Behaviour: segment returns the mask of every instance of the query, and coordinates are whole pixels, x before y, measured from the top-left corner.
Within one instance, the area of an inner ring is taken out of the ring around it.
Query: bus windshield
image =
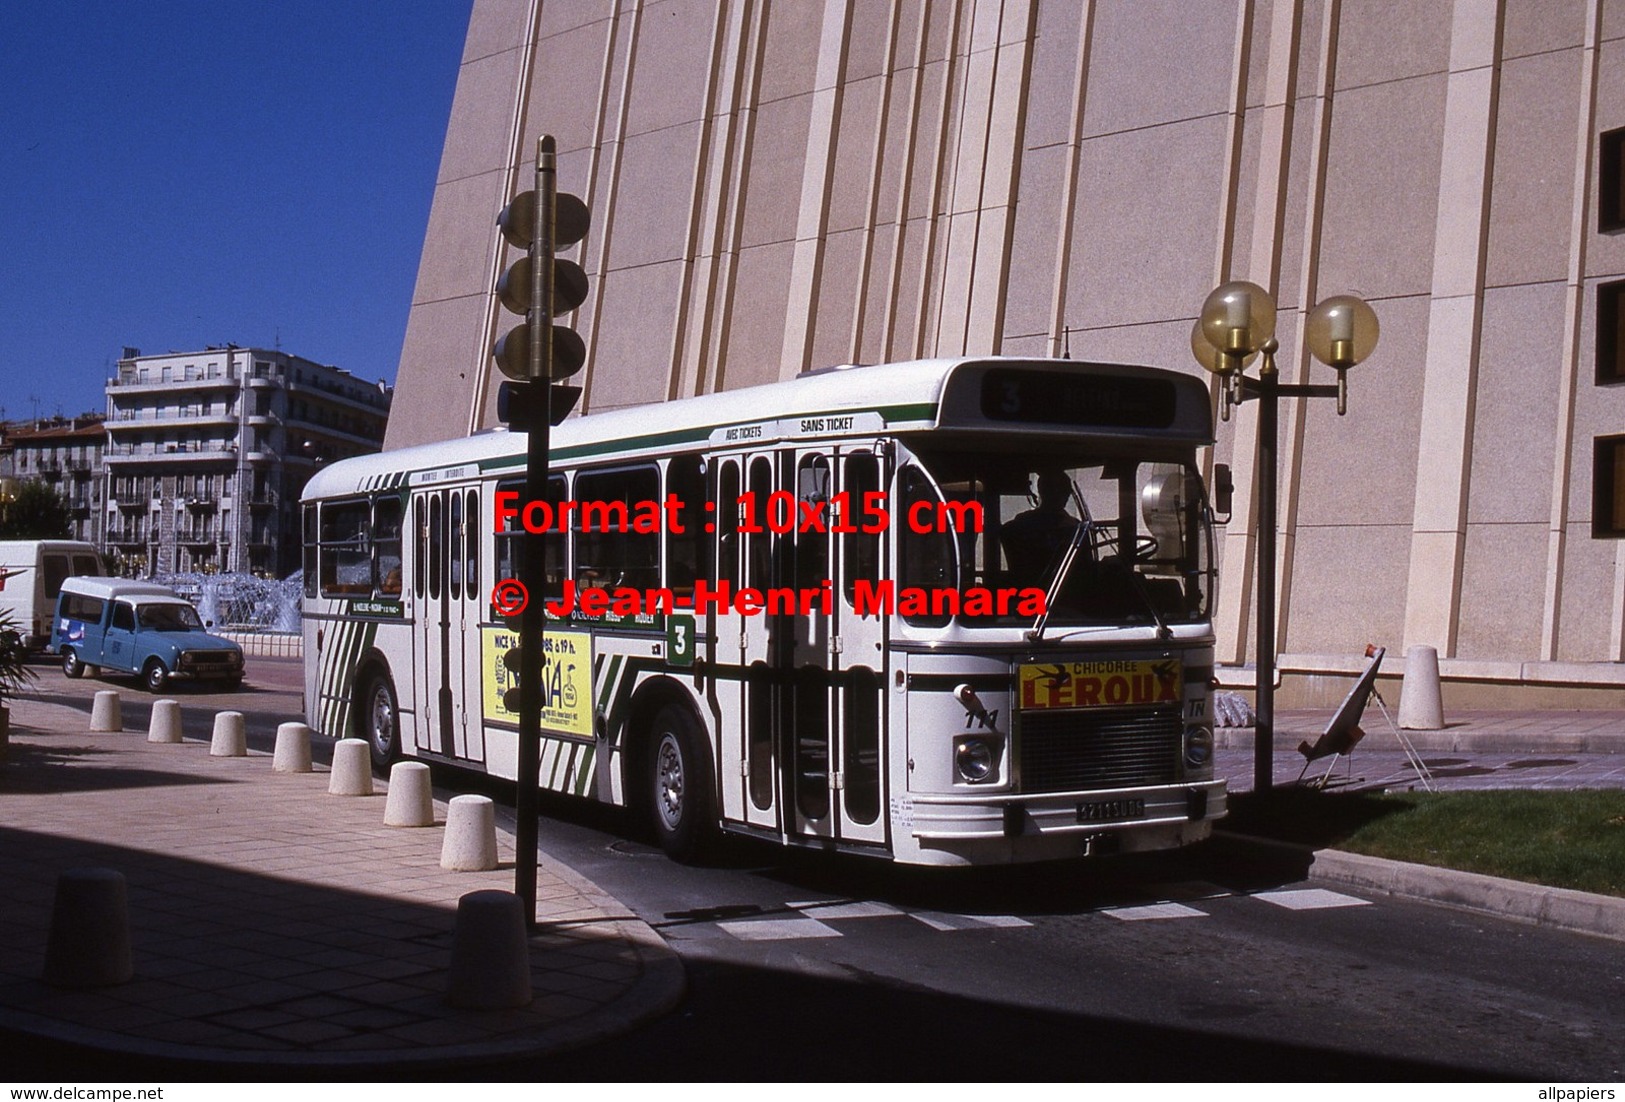
[[[1095,458],[1063,454],[930,450],[900,471],[900,585],[928,588],[1035,588],[1047,594],[1048,625],[1154,624],[1158,626],[1205,621],[1213,591],[1211,524],[1198,473],[1188,462],[1126,456]],[[976,626],[1033,626],[1034,620],[1011,605],[983,615],[960,614],[959,621]],[[913,623],[944,624],[951,618],[933,609],[933,614],[908,617]]]

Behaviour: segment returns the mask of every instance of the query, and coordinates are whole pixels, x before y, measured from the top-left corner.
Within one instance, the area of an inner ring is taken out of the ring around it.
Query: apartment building
[[[71,538],[101,544],[104,527],[103,496],[103,453],[107,436],[101,414],[86,414],[78,417],[45,419],[9,428],[4,435],[7,460],[0,474],[22,481],[41,480],[52,486],[70,506]]]
[[[107,388],[106,546],[123,573],[227,571],[284,577],[299,565],[298,496],[306,480],[323,463],[380,449],[392,395],[386,383],[366,383],[343,370],[279,351],[229,345],[147,356],[127,347]]]

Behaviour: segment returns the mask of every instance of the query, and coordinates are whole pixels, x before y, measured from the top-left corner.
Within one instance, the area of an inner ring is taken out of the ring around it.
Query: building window
[[[1617,538],[1625,535],[1625,436],[1597,437],[1594,442],[1593,487],[1593,538]]]
[[[1600,140],[1599,157],[1600,166],[1599,175],[1598,230],[1603,233],[1614,233],[1625,230],[1625,127],[1603,133]]]
[[[1625,382],[1625,327],[1625,280],[1598,285],[1597,291],[1595,376],[1598,386]]]

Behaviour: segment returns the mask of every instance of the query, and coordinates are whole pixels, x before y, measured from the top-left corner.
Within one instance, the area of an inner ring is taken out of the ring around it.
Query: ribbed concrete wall
[[[1625,4],[1617,0],[1328,0],[1298,4],[1225,0],[476,0],[404,349],[388,446],[452,437],[494,422],[488,344],[508,324],[490,290],[508,256],[491,223],[508,194],[529,185],[536,133],[558,136],[561,186],[589,198],[595,221],[583,253],[595,292],[577,318],[590,349],[585,409],[604,410],[790,377],[805,366],[962,353],[1056,354],[1067,330],[1073,355],[1187,367],[1190,324],[1209,288],[1227,278],[1251,278],[1278,293],[1284,375],[1330,381],[1304,354],[1298,324],[1308,306],[1332,293],[1357,292],[1375,305],[1384,331],[1376,355],[1353,372],[1347,418],[1322,403],[1283,412],[1281,644],[1289,667],[1361,652],[1366,642],[1436,645],[1448,676],[1610,684],[1625,652],[1625,559],[1590,533],[1592,438],[1625,430],[1625,389],[1594,385],[1596,285],[1625,275],[1625,239],[1596,232],[1597,136],[1625,123]],[[1225,541],[1220,644],[1226,661],[1248,656],[1254,412],[1246,407],[1222,431],[1216,459],[1234,464],[1242,493]]]

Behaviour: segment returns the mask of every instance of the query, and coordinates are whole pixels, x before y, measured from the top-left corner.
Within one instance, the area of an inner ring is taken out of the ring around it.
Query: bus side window
[[[462,596],[465,538],[463,518],[463,493],[453,489],[449,494],[449,524],[448,529],[450,562],[447,583],[449,599],[460,600]]]
[[[372,535],[380,593],[387,596],[399,596],[402,592],[402,571],[401,502],[398,497],[379,498],[375,503]]]
[[[849,455],[845,463],[844,486],[847,514],[839,519],[852,530],[844,535],[844,586],[849,602],[854,598],[856,581],[878,582],[881,571],[881,537],[879,521],[866,510],[866,506],[880,500],[879,465],[875,455],[866,452]],[[875,527],[875,531],[865,531],[865,527]]]
[[[717,560],[715,564],[715,581],[736,585],[739,580],[739,564],[740,542],[738,532],[738,499],[740,495],[740,476],[737,462],[721,463],[716,483],[714,522],[718,531]]]
[[[494,580],[518,578],[525,535],[520,516],[514,515],[508,518],[502,530],[495,535]],[[544,599],[556,599],[562,595],[562,584],[565,573],[566,533],[554,523],[543,536],[545,573]],[[561,474],[549,477],[545,499],[550,507],[550,515],[556,520],[559,508],[566,497],[566,484]],[[469,539],[468,589],[478,595],[477,572],[478,533],[471,531]],[[513,493],[519,495],[519,504],[523,505],[525,485],[523,480],[509,480],[498,484],[496,494]],[[478,517],[478,499],[471,493],[469,511],[471,517]]]
[[[579,475],[576,481],[577,505],[573,527],[575,536],[577,583],[581,588],[608,587],[653,588],[659,584],[659,529],[635,531],[631,522],[644,512],[645,503],[658,503],[659,470],[651,466]]]
[[[317,505],[313,503],[303,507],[303,550],[302,565],[304,596],[310,598],[317,597],[318,568],[317,561],[318,532],[317,523]]]
[[[678,596],[692,595],[695,580],[709,576],[708,551],[711,539],[705,528],[708,522],[705,504],[703,462],[698,456],[685,455],[673,458],[666,470],[666,492],[668,498],[675,498],[675,518],[666,518],[661,525],[666,534],[665,583]]]
[[[465,574],[465,593],[468,599],[474,599],[479,593],[480,536],[481,526],[478,489],[469,489],[465,517],[466,547]]]
[[[341,594],[370,594],[372,590],[372,565],[366,537],[370,510],[366,500],[324,504],[320,515],[319,568],[321,589],[324,595]]]

